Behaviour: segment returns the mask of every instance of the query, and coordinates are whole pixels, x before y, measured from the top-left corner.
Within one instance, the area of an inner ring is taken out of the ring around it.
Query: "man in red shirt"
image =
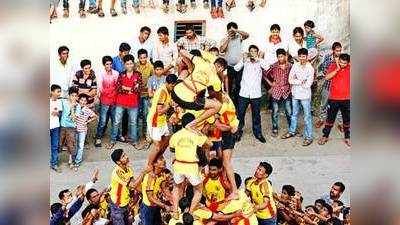
[[[343,119],[343,125],[345,140],[346,145],[350,146],[350,55],[346,54],[341,54],[339,57],[339,61],[335,63],[331,63],[325,76],[326,80],[331,80],[330,95],[329,93],[328,105],[329,105],[327,118],[325,124],[323,131],[323,137],[317,142],[321,145],[325,144],[328,140],[329,135],[332,127],[333,127],[338,112],[340,109]]]
[[[109,149],[113,148],[116,142],[118,134],[118,130],[121,124],[122,120],[122,116],[125,111],[128,113],[128,135],[131,142],[135,144],[138,140],[138,130],[137,121],[139,101],[140,92],[141,74],[135,70],[134,57],[129,54],[123,57],[124,67],[125,65],[125,71],[122,72],[118,78],[117,83],[117,92],[115,100],[115,108],[114,117],[111,135],[111,139]]]

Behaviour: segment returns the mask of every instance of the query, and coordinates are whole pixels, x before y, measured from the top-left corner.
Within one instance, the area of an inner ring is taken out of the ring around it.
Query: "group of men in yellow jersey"
[[[154,147],[149,153],[146,169],[135,179],[132,171],[128,165],[129,159],[121,149],[116,149],[112,154],[112,159],[117,165],[112,175],[111,188],[111,213],[113,225],[126,225],[131,223],[126,217],[127,207],[134,189],[141,193],[140,218],[143,225],[160,225],[166,223],[161,220],[161,211],[170,213],[171,217],[168,224],[215,224],[223,221],[239,225],[276,224],[276,209],[272,194],[272,187],[267,179],[272,171],[272,166],[265,162],[260,163],[253,177],[246,185],[246,190],[239,190],[241,179],[238,175],[234,174],[231,159],[235,143],[234,135],[237,130],[239,122],[237,118],[234,104],[222,87],[223,75],[227,65],[224,59],[216,57],[208,52],[193,50],[191,52],[181,49],[179,53],[185,63],[189,63],[190,72],[180,79],[175,75],[171,74],[166,77],[166,83],[155,92],[147,118],[148,132],[154,143]],[[165,175],[166,163],[163,154],[168,147],[174,154],[172,160],[172,178]],[[172,135],[170,125],[182,124]],[[169,188],[167,179],[173,179],[173,187]],[[216,150],[216,155],[211,154],[210,150]]]

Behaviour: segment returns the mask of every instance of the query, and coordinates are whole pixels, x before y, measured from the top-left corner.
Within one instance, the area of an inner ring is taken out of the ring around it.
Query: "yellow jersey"
[[[210,210],[206,208],[199,208],[199,209],[194,210],[192,214],[194,219],[193,225],[203,225],[207,223],[207,221],[211,219],[213,214],[214,213]]]
[[[196,177],[200,175],[199,172],[197,152],[197,147],[201,147],[207,140],[207,137],[204,135],[197,134],[185,128],[183,128],[171,136],[169,143],[169,147],[175,149],[175,160],[173,163],[173,167],[174,173],[177,173],[186,175],[195,176]]]
[[[220,205],[224,200],[227,195],[228,186],[222,175],[220,175],[215,179],[213,179],[207,176],[205,178],[203,181],[203,194],[206,199],[206,205],[212,212],[216,212],[220,209]]]
[[[152,191],[154,196],[157,196],[158,194],[161,190],[161,182],[165,180],[165,176],[162,173],[157,176],[151,172],[150,172],[146,174],[145,175],[141,184],[142,197],[142,201],[145,205],[150,206],[156,206],[152,203],[151,203],[148,197],[147,191]]]
[[[110,196],[113,203],[118,206],[121,207],[128,205],[130,198],[128,185],[130,181],[134,177],[132,169],[128,167],[127,171],[123,170],[122,168],[117,165],[113,171],[111,177],[111,185]]]
[[[222,124],[228,125],[232,127],[238,127],[239,123],[239,120],[237,119],[235,106],[233,103],[233,102],[227,94],[224,94],[223,97],[223,102],[220,111],[217,113],[221,116],[219,118]]]
[[[202,57],[194,56],[192,60],[194,65],[194,69],[192,73],[181,82],[174,87],[174,91],[178,97],[184,101],[189,102],[193,102],[197,94],[202,91],[206,89],[207,87],[212,86],[215,91],[221,91],[222,83],[220,79],[217,74],[214,64],[216,57],[210,53],[202,51]],[[215,57],[215,59],[212,58]]]
[[[263,204],[265,202],[264,198],[268,198],[269,199],[267,207],[265,209],[259,210],[256,212],[257,218],[262,219],[269,219],[275,216],[277,211],[275,202],[273,196],[273,192],[272,187],[267,179],[264,179],[259,182],[257,182],[256,178],[252,178],[248,183],[246,187],[246,189],[250,191],[250,194],[252,202],[257,205]]]
[[[158,115],[157,110],[157,106],[160,105],[166,106],[167,105],[171,105],[172,101],[171,100],[171,96],[166,86],[166,84],[164,84],[160,86],[160,87],[155,93],[152,99],[151,104],[148,115],[147,116],[147,122],[148,126],[157,127],[162,127],[166,125],[167,125],[167,118],[166,114]]]
[[[254,213],[254,207],[251,201],[244,191],[242,190],[238,190],[239,197],[238,199],[232,200],[225,204],[222,210],[219,210],[223,213],[226,214],[230,214],[235,212],[239,210],[242,210],[243,216],[233,218],[230,222],[234,225],[257,225],[258,223],[256,215]]]

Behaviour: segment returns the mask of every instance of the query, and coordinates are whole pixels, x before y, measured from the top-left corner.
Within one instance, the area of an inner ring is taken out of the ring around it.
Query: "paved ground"
[[[282,185],[287,184],[292,184],[298,190],[303,193],[304,201],[304,206],[310,204],[324,193],[328,192],[331,184],[336,181],[341,180],[349,187],[350,183],[351,170],[350,163],[350,150],[344,144],[342,140],[342,136],[335,128],[332,133],[332,140],[324,146],[319,146],[315,141],[310,147],[302,147],[301,144],[302,139],[297,137],[289,140],[282,140],[278,138],[272,138],[270,131],[270,114],[263,112],[262,117],[263,130],[267,140],[266,145],[259,142],[251,135],[251,117],[249,113],[247,116],[245,131],[242,141],[237,144],[234,153],[233,161],[235,170],[241,175],[243,179],[253,174],[255,168],[260,161],[269,161],[273,166],[274,170],[270,178],[273,183],[274,190],[279,191]],[[114,166],[109,156],[111,151],[104,148],[96,149],[91,143],[85,151],[85,160],[78,172],[73,172],[66,167],[66,154],[62,153],[61,157],[63,173],[59,174],[51,172],[50,177],[50,200],[52,203],[56,201],[58,192],[64,188],[72,188],[89,180],[92,172],[95,168],[99,168],[100,172],[100,180],[96,186],[99,190],[105,187],[109,184],[110,178],[110,174]],[[124,144],[120,144],[116,146],[126,149],[130,157],[132,166],[137,175],[145,163],[147,152],[135,150],[130,145]],[[342,198],[345,203],[350,203],[350,188],[347,188]],[[321,132],[320,129],[315,129],[314,132],[315,137],[319,137]],[[287,129],[283,124],[284,129],[280,131],[280,135]],[[169,162],[170,154],[166,152],[166,157]],[[75,225],[79,216],[73,222]]]

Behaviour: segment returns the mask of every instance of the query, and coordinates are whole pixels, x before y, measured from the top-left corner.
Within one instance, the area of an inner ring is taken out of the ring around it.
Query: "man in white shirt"
[[[68,60],[69,56],[69,51],[68,47],[64,46],[62,46],[58,48],[58,55],[59,57],[56,62],[52,62],[50,65],[50,85],[55,84],[59,85],[61,88],[62,92],[61,97],[66,98],[67,98],[68,94],[68,90],[72,83],[72,79],[76,72],[77,68],[75,68],[71,61],[72,60]]]
[[[254,136],[261,142],[265,143],[266,141],[262,133],[261,126],[260,107],[261,103],[261,99],[262,69],[268,69],[268,63],[263,59],[263,55],[259,53],[258,47],[254,45],[249,45],[249,53],[244,53],[243,59],[239,61],[239,63],[234,66],[235,71],[240,71],[244,66],[240,87],[238,103],[238,109],[237,107],[239,123],[237,140],[239,141],[243,133],[243,129],[245,122],[245,118],[246,110],[249,104],[251,105],[252,117],[252,127]]]
[[[158,36],[158,40],[155,43],[153,51],[153,60],[154,62],[158,60],[162,61],[164,65],[164,74],[168,75],[169,74],[175,74],[175,69],[176,61],[178,57],[178,52],[177,47],[174,43],[169,40],[169,32],[167,27],[163,26],[164,27],[160,27],[157,31]]]
[[[307,146],[311,144],[313,140],[312,120],[311,109],[311,86],[313,82],[314,74],[314,69],[307,59],[308,55],[308,50],[304,48],[298,49],[298,53],[299,62],[294,64],[289,74],[289,84],[291,84],[292,102],[292,113],[291,118],[290,127],[288,132],[282,136],[282,139],[286,139],[294,136],[297,128],[297,118],[300,108],[299,109],[300,103],[303,109],[304,115],[304,136],[303,146]]]
[[[270,28],[270,33],[271,33],[265,46],[265,60],[267,61],[268,65],[272,65],[274,63],[278,61],[276,54],[277,49],[283,49],[287,52],[288,48],[287,44],[282,41],[280,34],[281,29],[279,25],[277,24],[272,24]]]
[[[129,43],[131,47],[131,54],[134,55],[134,56],[136,60],[134,61],[138,62],[138,52],[140,49],[144,49],[147,51],[149,59],[151,60],[153,57],[152,53],[153,49],[153,44],[151,40],[149,38],[151,33],[151,29],[149,27],[145,26],[140,29],[140,33],[138,37],[136,37]]]

